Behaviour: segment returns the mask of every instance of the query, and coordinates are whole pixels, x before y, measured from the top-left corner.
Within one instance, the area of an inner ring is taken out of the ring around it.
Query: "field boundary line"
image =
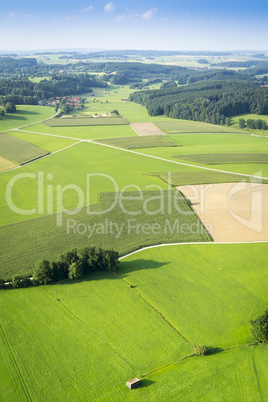
[[[139,134],[135,128],[130,124],[131,127],[138,136],[141,136],[141,134]]]
[[[260,385],[257,371],[255,363],[254,357],[252,354],[252,359],[254,372],[256,377],[256,382],[257,380],[258,387],[260,394],[261,400],[263,401],[262,393]]]
[[[123,278],[123,276],[119,273],[116,274],[121,278],[121,280],[133,289],[143,301],[151,307],[167,324],[185,341],[194,349],[195,347],[192,343],[179,332],[164,316],[161,312],[148,301],[136,288]]]
[[[11,347],[3,329],[3,328],[0,322],[0,332],[2,336],[3,341],[6,346],[7,350],[9,354],[14,367],[17,374],[23,391],[25,395],[27,400],[32,401],[32,399],[30,395],[18,365]]]
[[[199,169],[213,171],[217,172],[224,173],[241,176],[246,177],[252,177],[252,175],[242,173],[238,173],[222,170],[205,167],[189,164],[184,163],[167,159],[155,156],[142,153],[135,151],[122,148],[102,143],[100,143],[95,140],[83,140],[94,144],[95,144],[108,147],[127,152],[147,157],[155,159],[165,161],[163,162],[168,162],[184,166],[191,167]],[[268,177],[254,176],[255,178],[268,180]]]
[[[147,376],[155,373],[164,369],[168,367],[179,363],[179,362],[188,358],[194,357],[198,357],[197,355],[193,354],[189,355],[187,355],[173,361],[150,371],[144,374],[139,374],[139,377],[143,378]],[[221,352],[226,352],[237,349],[252,346],[256,346],[256,343],[251,343],[249,344],[241,345],[224,349],[221,349]],[[261,395],[261,390],[260,393]]]
[[[195,242],[175,243],[171,243],[154,245],[141,248],[137,250],[131,252],[123,256],[119,257],[119,261],[127,257],[140,252],[146,250],[159,247],[172,246],[194,245],[212,245],[210,244],[219,245],[225,245],[244,244],[259,244],[268,243],[268,241],[259,241],[231,242],[221,242],[210,241],[206,242]]]

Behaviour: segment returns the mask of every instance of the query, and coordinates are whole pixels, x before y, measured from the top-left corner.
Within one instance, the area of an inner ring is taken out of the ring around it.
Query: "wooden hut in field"
[[[136,378],[135,378],[131,380],[126,382],[126,386],[130,389],[134,389],[140,387],[141,382],[140,379]]]

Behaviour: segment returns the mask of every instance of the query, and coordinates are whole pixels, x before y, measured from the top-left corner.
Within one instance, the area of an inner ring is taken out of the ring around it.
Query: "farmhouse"
[[[140,387],[141,382],[140,379],[136,378],[135,378],[131,380],[126,382],[126,386],[130,389],[134,389]]]

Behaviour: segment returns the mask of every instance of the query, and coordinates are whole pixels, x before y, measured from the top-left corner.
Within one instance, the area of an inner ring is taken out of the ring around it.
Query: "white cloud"
[[[92,5],[89,6],[81,10],[80,9],[80,13],[86,13],[91,12],[94,8],[94,6]]]
[[[14,18],[21,19],[30,18],[33,16],[30,14],[21,14],[13,12],[12,12],[7,16],[10,18]]]
[[[65,19],[65,21],[69,22],[70,21],[79,20],[82,18],[79,16],[73,16],[69,17],[71,16],[67,16],[63,19]]]
[[[111,12],[115,10],[116,6],[111,2],[109,3],[108,3],[105,5],[104,10],[106,12]]]
[[[129,18],[126,14],[121,14],[123,15],[119,15],[116,19],[116,22],[120,22],[124,21]]]
[[[123,15],[119,15],[116,19],[116,22],[121,22],[127,20],[133,19],[134,18],[142,16],[139,14],[134,14],[130,15],[122,14]]]
[[[141,18],[147,21],[150,21],[153,15],[158,11],[157,8],[152,8],[154,9],[151,9],[142,14]]]

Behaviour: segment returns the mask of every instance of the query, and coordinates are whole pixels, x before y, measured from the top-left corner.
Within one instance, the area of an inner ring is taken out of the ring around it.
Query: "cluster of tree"
[[[242,118],[240,118],[239,121],[239,128],[243,128],[247,127],[251,129],[267,130],[268,128],[267,123],[265,120],[257,119],[248,119],[246,120]]]
[[[129,100],[135,102],[145,105],[150,116],[164,115],[174,118],[199,121],[203,121],[215,124],[225,124],[228,117],[235,115],[251,113],[256,114],[268,114],[268,89],[253,84],[233,81],[209,81],[203,84],[203,82],[181,87],[135,92],[129,96]]]
[[[15,59],[11,57],[0,57],[0,73],[4,73],[5,71],[12,72],[16,72],[25,68],[34,67],[38,66],[37,65],[37,59],[33,58],[25,58]]]
[[[117,272],[117,268],[119,253],[113,250],[105,250],[101,248],[97,249],[96,247],[86,247],[81,249],[73,249],[63,254],[60,254],[56,261],[51,263],[47,260],[37,260],[33,269],[33,278],[26,277],[14,276],[11,283],[7,282],[0,278],[0,289],[12,287],[15,288],[33,286],[51,283],[51,282],[55,282],[65,279],[75,279],[80,278],[90,273],[98,271]]]
[[[266,310],[263,315],[262,315],[255,320],[251,321],[252,328],[251,331],[255,339],[258,343],[268,343],[268,309],[266,309]]]
[[[160,87],[160,89],[171,88],[177,87],[177,83],[175,81],[171,80],[168,81],[164,82],[163,82]]]
[[[50,79],[45,79],[37,83],[34,83],[27,78],[17,80],[5,79],[0,79],[0,95],[2,95],[0,101],[3,105],[7,102],[12,102],[16,104],[37,104],[39,98],[42,100],[57,97],[68,96],[74,94],[80,94],[84,92],[90,92],[91,87],[106,87],[108,83],[94,75],[90,75],[85,73],[70,75],[59,74],[53,74]]]

